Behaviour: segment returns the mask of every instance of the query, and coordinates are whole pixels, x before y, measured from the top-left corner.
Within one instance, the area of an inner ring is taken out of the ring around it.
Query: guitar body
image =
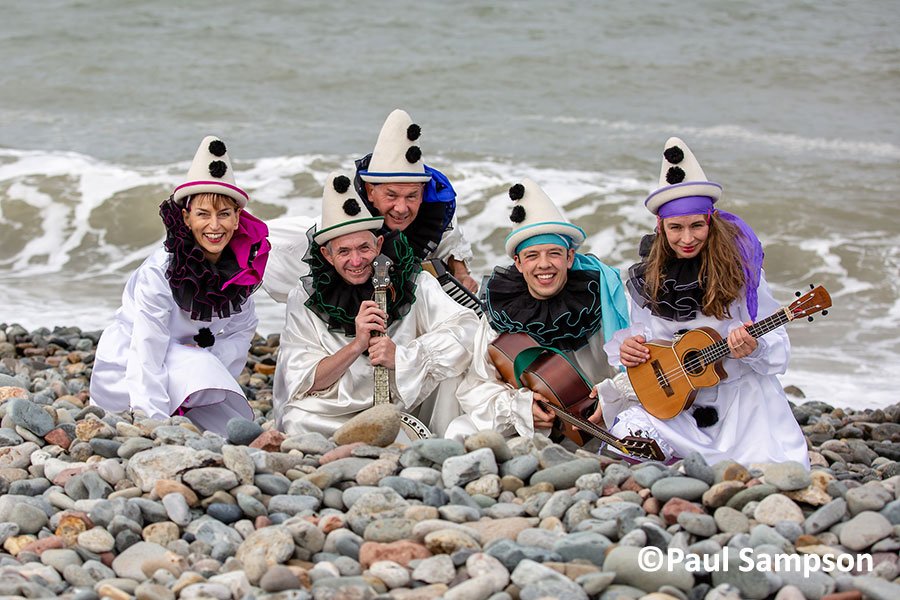
[[[521,374],[520,381],[523,386],[544,396],[552,405],[586,419],[591,413],[596,400],[589,397],[591,389],[583,380],[582,376],[568,362],[553,354],[545,354],[538,358]],[[522,350],[535,347],[536,343],[527,333],[504,333],[487,348],[491,359],[504,381],[515,382],[514,364],[515,358]],[[558,440],[563,435],[582,447],[591,437],[569,423],[556,420],[551,437]]]
[[[522,352],[539,346],[527,333],[503,333],[488,348],[489,357],[504,382],[515,387],[525,387],[543,396],[547,401],[542,403],[544,409],[557,415],[550,438],[557,440],[564,436],[581,447],[594,437],[611,444],[627,454],[655,460],[662,460],[664,456],[655,441],[648,438],[634,436],[618,439],[606,431],[603,422],[598,425],[587,420],[596,408],[597,400],[590,397],[592,388],[579,371],[563,357],[551,352],[545,352],[532,361],[522,372],[517,382],[515,372],[516,357]]]
[[[699,388],[713,387],[728,376],[720,361],[705,365],[699,358],[700,351],[722,340],[721,334],[709,327],[701,327],[687,332],[672,342],[654,340],[643,344],[650,350],[650,359],[643,364],[626,369],[629,379],[640,402],[648,413],[660,419],[671,419],[692,405]]]

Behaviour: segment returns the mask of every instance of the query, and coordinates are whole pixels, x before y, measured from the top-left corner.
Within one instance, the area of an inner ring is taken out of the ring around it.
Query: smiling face
[[[359,285],[371,279],[373,274],[372,262],[380,253],[383,241],[382,236],[376,236],[372,231],[367,230],[343,235],[330,241],[320,248],[323,256],[335,269],[339,276],[347,283],[353,285]]]
[[[403,231],[411,224],[416,217],[423,199],[424,183],[384,183],[378,184],[366,183],[366,192],[369,200],[373,206],[385,220],[385,226],[392,231]]]
[[[663,219],[662,225],[668,243],[670,247],[680,259],[692,258],[698,255],[704,246],[709,234],[709,225],[706,214],[697,214]]]
[[[190,229],[197,243],[202,250],[206,259],[212,263],[216,263],[238,227],[241,210],[233,200],[220,194],[199,194],[190,198],[187,209],[182,210],[185,225]]]
[[[572,266],[575,253],[574,249],[567,249],[557,244],[541,244],[525,248],[514,257],[515,266],[523,275],[531,295],[536,299],[543,300],[553,297],[563,289],[567,280],[568,269]]]

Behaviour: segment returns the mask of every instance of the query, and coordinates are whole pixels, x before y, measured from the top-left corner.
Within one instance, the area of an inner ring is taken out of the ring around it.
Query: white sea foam
[[[132,270],[161,243],[162,236],[127,248],[110,242],[110,233],[91,221],[117,196],[127,197],[129,202],[157,202],[162,198],[146,198],[146,189],[158,189],[161,196],[180,182],[188,162],[134,167],[106,162],[77,153],[0,150],[0,227],[20,244],[0,243],[0,283],[6,291],[0,322],[19,322],[30,328],[70,323],[94,330],[108,323],[119,303],[122,286]],[[826,280],[835,302],[833,314],[817,325],[796,328],[793,363],[783,382],[798,385],[809,397],[838,404],[885,405],[894,401],[890,376],[900,365],[900,349],[894,335],[900,322],[899,282],[890,277],[870,275],[873,269],[895,267],[900,263],[900,236],[890,231],[830,231],[815,239],[769,229],[762,222],[759,226],[763,242],[797,248],[810,256],[806,273],[794,277],[799,280]],[[655,219],[642,206],[643,197],[655,181],[629,171],[607,172],[552,168],[492,159],[457,161],[435,155],[433,166],[446,171],[458,193],[458,216],[477,254],[472,266],[476,276],[488,274],[493,265],[510,262],[503,249],[510,207],[507,187],[526,176],[535,180],[589,236],[582,248],[623,270],[635,260],[639,237],[653,229]],[[353,156],[317,155],[266,157],[235,164],[237,181],[250,192],[253,206],[289,216],[317,216],[320,210],[320,187],[331,169],[353,170]],[[281,330],[285,309],[260,292],[256,300],[263,334]],[[29,223],[15,221],[13,203],[20,203],[36,214]],[[777,298],[792,298],[792,289],[771,280]],[[873,300],[884,296],[885,289],[892,290],[889,302]]]

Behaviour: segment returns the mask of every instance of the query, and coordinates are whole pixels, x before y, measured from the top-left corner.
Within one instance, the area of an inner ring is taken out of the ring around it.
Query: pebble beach
[[[386,599],[508,600],[571,599],[725,600],[774,598],[778,600],[900,599],[900,403],[881,409],[854,410],[811,401],[792,408],[809,442],[812,472],[795,463],[741,465],[730,461],[709,465],[697,454],[670,465],[632,465],[580,449],[568,449],[541,437],[505,439],[495,432],[481,432],[465,440],[429,439],[406,445],[388,444],[389,426],[375,414],[326,438],[318,434],[286,436],[275,429],[271,414],[277,335],[255,338],[240,380],[257,417],[255,422],[232,420],[225,436],[200,431],[184,416],[156,422],[137,414],[113,414],[89,405],[88,384],[99,331],[64,328],[28,330],[14,324],[0,324],[0,597],[169,600],[179,598],[319,600]],[[845,556],[847,568],[804,570],[767,567],[776,556],[792,556],[807,563]],[[656,570],[641,562],[648,548],[663,555],[705,558],[701,565],[687,562]],[[755,568],[741,570],[738,557],[752,558]]]

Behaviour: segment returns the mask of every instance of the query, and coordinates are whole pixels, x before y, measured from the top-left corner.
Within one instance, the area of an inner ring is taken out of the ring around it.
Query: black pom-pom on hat
[[[209,328],[204,327],[200,329],[198,333],[193,338],[199,347],[204,348],[210,347],[214,345],[215,341],[215,337]]]
[[[684,180],[685,176],[685,171],[679,167],[675,166],[668,169],[666,175],[666,181],[670,184],[675,184],[680,183]]]
[[[353,198],[349,198],[343,203],[342,207],[345,213],[350,216],[354,216],[360,213],[361,209],[359,204],[357,200]]]
[[[350,184],[350,180],[347,176],[341,175],[336,177],[333,181],[333,187],[336,192],[340,194],[345,193],[349,188]]]
[[[208,147],[209,152],[216,157],[220,157],[224,156],[227,150],[225,144],[220,140],[213,140]]]
[[[523,206],[517,205],[512,209],[510,216],[510,220],[514,223],[519,223],[523,222],[526,216],[526,212]]]
[[[227,171],[227,166],[225,162],[216,160],[218,161],[212,161],[209,165],[209,171],[212,176],[216,178],[220,178],[224,176]]]
[[[409,163],[414,163],[418,162],[421,158],[421,149],[417,146],[411,146],[407,151],[405,157]]]
[[[419,125],[414,123],[410,125],[407,129],[407,137],[409,141],[416,141],[420,137],[421,133],[421,129]],[[415,162],[414,160],[410,162]]]
[[[664,152],[664,156],[667,161],[672,164],[677,164],[681,162],[684,158],[684,152],[680,147],[676,146],[668,147]]]

